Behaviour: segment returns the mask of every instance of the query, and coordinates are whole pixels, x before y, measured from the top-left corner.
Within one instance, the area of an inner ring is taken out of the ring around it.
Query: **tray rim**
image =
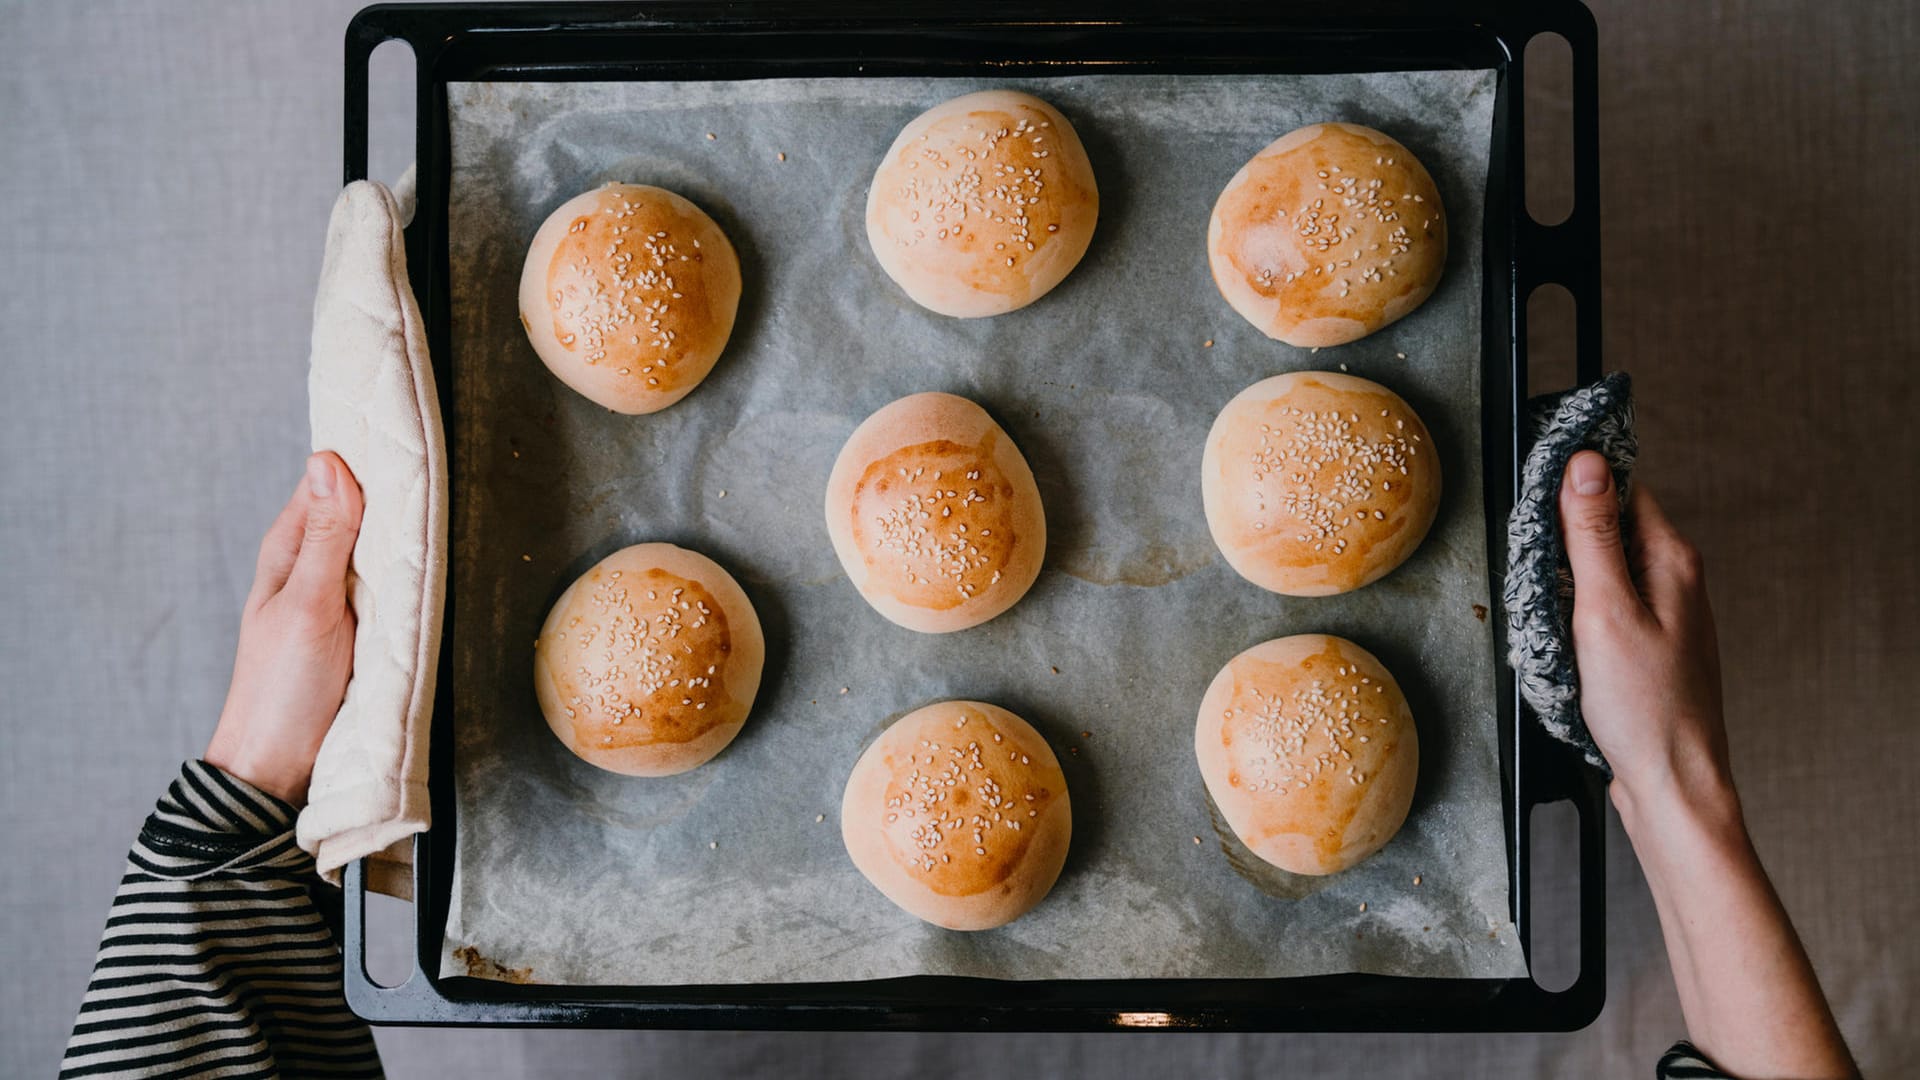
[[[1499,365],[1506,402],[1489,397],[1482,408],[1490,567],[1504,565],[1504,529],[1525,446],[1526,298],[1540,284],[1561,284],[1576,298],[1576,381],[1590,384],[1600,373],[1595,24],[1580,0],[1351,0],[1262,11],[1214,0],[1184,3],[1174,15],[1145,4],[989,3],[938,15],[868,0],[815,4],[778,0],[726,5],[667,0],[649,3],[380,4],[360,11],[346,29],[345,181],[366,176],[368,57],[379,43],[400,39],[415,51],[419,212],[406,233],[409,266],[428,331],[444,411],[451,405],[449,357],[446,86],[448,81],[780,77],[808,74],[1073,74],[1096,58],[1104,71],[1354,71],[1495,68],[1498,82],[1483,238],[1483,368]],[[1569,987],[1548,992],[1530,979],[1450,979],[1347,974],[1265,979],[1003,980],[927,975],[854,982],[644,987],[530,986],[437,974],[449,895],[454,809],[451,774],[451,694],[436,694],[428,772],[435,828],[414,838],[412,972],[397,986],[380,986],[366,971],[365,865],[349,864],[344,881],[345,992],[352,1011],[373,1024],[883,1030],[1494,1031],[1573,1030],[1593,1021],[1604,1003],[1604,789],[1597,774],[1533,723],[1508,668],[1496,666],[1511,915],[1528,958],[1533,954],[1528,858],[1531,809],[1564,798],[1579,814],[1580,973]],[[1535,33],[1558,33],[1572,46],[1575,208],[1559,225],[1539,226],[1524,211],[1524,46]],[[1494,604],[1496,651],[1503,651],[1504,625]],[[440,672],[444,691],[450,636],[443,635]],[[1258,42],[1281,48],[1272,55],[1248,55]],[[1172,42],[1210,50],[1172,55]],[[675,55],[649,53],[671,42]]]

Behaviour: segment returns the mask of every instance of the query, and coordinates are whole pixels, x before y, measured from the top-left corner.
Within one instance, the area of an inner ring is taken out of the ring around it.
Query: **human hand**
[[[1584,720],[1616,774],[1610,790],[1653,897],[1690,1037],[1722,1069],[1731,1075],[1831,1077],[1858,1076],[1801,944],[1750,843],[1728,766],[1717,643],[1699,554],[1675,529],[1644,485],[1634,485],[1624,544],[1615,487],[1604,458],[1590,450],[1571,458],[1559,495],[1562,529],[1575,582],[1573,632]]]
[[[1584,450],[1571,459],[1558,497],[1562,528],[1575,583],[1572,631],[1581,689],[1581,711],[1592,737],[1614,770],[1613,801],[1630,822],[1634,806],[1676,799],[1696,808],[1738,815],[1727,758],[1717,641],[1698,551],[1677,531],[1643,484],[1633,486],[1624,541],[1617,491],[1603,456]]]
[[[341,704],[352,666],[355,618],[348,604],[346,574],[364,510],[359,487],[343,460],[329,451],[308,457],[304,480],[267,532],[260,549],[255,579],[243,612],[233,680],[205,760],[271,794],[296,805],[303,805],[318,749]]]

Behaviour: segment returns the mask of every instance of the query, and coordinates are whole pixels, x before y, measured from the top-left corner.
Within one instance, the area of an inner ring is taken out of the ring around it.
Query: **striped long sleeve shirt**
[[[316,897],[335,898],[316,876],[312,859],[293,841],[294,807],[202,761],[188,762],[149,818],[133,848],[105,928],[93,974],[62,1062],[61,1077],[228,1078],[286,1076],[380,1077],[382,1068],[368,1027],[348,1011],[342,993],[343,968],[336,931]],[[1732,1080],[1684,1041],[1669,1050],[1656,1067],[1657,1080]]]
[[[324,897],[337,914],[338,901],[293,837],[296,808],[204,762],[188,762],[143,827],[132,850],[102,937],[92,976],[62,1061],[61,1077],[155,1077],[381,1076],[381,1065],[368,1027],[345,1006],[337,929],[319,903]]]

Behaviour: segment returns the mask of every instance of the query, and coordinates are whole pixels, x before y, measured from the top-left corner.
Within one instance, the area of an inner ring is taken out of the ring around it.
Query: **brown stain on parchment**
[[[1097,553],[1081,551],[1064,554],[1056,567],[1063,574],[1090,584],[1105,586],[1120,585],[1149,588],[1170,584],[1186,577],[1211,563],[1216,557],[1210,541],[1181,544],[1165,542],[1149,543],[1111,565],[1097,557]]]
[[[467,968],[467,976],[517,984],[535,984],[531,967],[518,968],[509,967],[483,955],[474,946],[461,946],[454,950],[453,957]]]

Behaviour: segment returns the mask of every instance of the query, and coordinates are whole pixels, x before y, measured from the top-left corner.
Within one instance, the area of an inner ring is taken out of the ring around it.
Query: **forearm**
[[[1705,775],[1645,784],[1638,790],[1616,783],[1615,800],[1655,900],[1689,1034],[1695,1044],[1723,1070],[1747,1080],[1781,1077],[1808,1078],[1851,1077],[1857,1074],[1821,993],[1813,969],[1750,842],[1733,789],[1721,776]]]

